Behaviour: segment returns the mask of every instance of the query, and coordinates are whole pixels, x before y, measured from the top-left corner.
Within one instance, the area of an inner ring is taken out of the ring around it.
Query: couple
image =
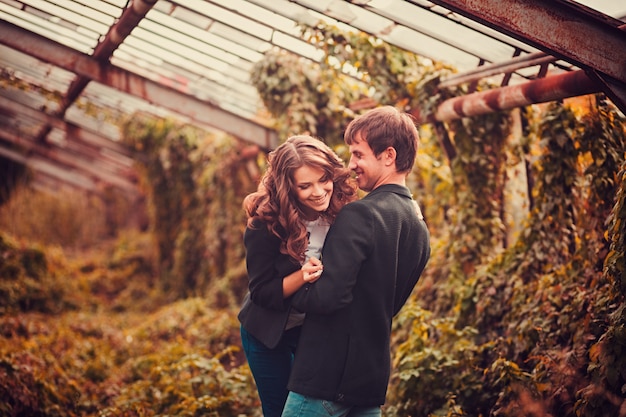
[[[346,129],[344,139],[351,153],[348,169],[334,152],[319,140],[303,135],[291,137],[268,156],[269,166],[257,190],[243,201],[249,219],[244,236],[250,290],[239,314],[243,347],[258,389],[265,417],[356,416],[380,416],[385,399],[390,372],[390,336],[392,320],[406,301],[417,282],[430,255],[429,232],[406,185],[406,178],[414,164],[418,143],[418,133],[412,117],[389,106],[371,110],[353,120]],[[355,171],[358,187],[369,194],[357,201],[356,189],[350,177],[350,170]]]

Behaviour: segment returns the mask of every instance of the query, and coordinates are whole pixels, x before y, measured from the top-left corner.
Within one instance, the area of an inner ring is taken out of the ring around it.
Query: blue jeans
[[[242,345],[250,368],[255,381],[261,402],[264,417],[280,417],[289,392],[286,388],[293,361],[295,351],[300,332],[300,327],[295,328],[285,331],[277,347],[270,349],[241,327],[241,333]]]
[[[282,417],[381,417],[381,407],[357,407],[335,402],[308,397],[302,395],[294,392],[290,392],[287,399],[283,412]]]

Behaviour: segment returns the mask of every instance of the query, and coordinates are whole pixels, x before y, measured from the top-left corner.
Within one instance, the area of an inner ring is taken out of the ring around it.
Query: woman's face
[[[304,166],[294,170],[294,177],[295,189],[298,201],[307,218],[310,220],[317,218],[320,212],[325,211],[329,206],[333,190],[333,181],[322,169],[310,166]]]

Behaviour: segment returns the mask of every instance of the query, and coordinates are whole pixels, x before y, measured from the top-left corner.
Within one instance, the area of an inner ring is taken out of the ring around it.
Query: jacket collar
[[[412,196],[409,189],[405,186],[397,184],[383,184],[368,193],[368,194],[365,198],[368,196],[386,192],[390,192],[412,199]]]

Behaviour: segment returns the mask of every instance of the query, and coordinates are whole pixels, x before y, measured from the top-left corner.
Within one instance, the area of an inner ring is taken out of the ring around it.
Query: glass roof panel
[[[387,0],[382,3],[386,7],[375,10],[402,25],[406,26],[426,35],[430,38],[436,39],[468,54],[483,58],[488,62],[496,62],[503,61],[513,56],[514,48],[488,36],[482,34],[447,18],[400,0]],[[449,51],[438,53],[436,49],[431,53],[439,55],[436,59],[440,61],[453,63],[457,60],[448,61],[445,57]],[[474,65],[479,60],[475,59],[471,61]],[[429,56],[428,52],[425,56]]]
[[[374,34],[384,33],[388,31],[391,27],[395,26],[395,22],[392,20],[382,15],[371,12],[366,9],[355,6],[352,6],[351,10],[355,17],[350,21],[346,22],[352,26],[360,28],[362,31]]]
[[[59,6],[58,13],[59,16],[63,16],[64,19],[79,23],[84,22],[86,27],[92,25],[88,22],[93,21],[97,22],[106,28],[114,23],[115,18],[119,13],[121,9],[105,4],[107,3],[101,3],[99,9],[92,8],[93,2],[89,3],[85,1],[78,0],[55,0],[55,4]],[[97,26],[91,26],[94,30],[101,31],[103,29]],[[70,12],[64,12],[61,8],[65,9]]]
[[[312,26],[318,23],[321,19],[319,15],[314,15],[311,10],[293,2],[270,0],[250,0],[251,3],[254,3],[283,16],[298,23],[304,23]]]
[[[174,114],[160,107],[155,106],[143,100],[121,92],[104,85],[92,81],[85,89],[79,102],[69,108],[66,114],[66,119],[76,124],[97,132],[102,136],[115,141],[120,139],[120,133],[119,128],[110,121],[122,115],[131,115],[138,110],[162,117],[172,116]],[[84,104],[87,102],[94,103],[104,108],[106,112],[101,112],[95,117],[86,113]],[[177,115],[178,118],[184,118],[184,115]]]
[[[50,111],[54,111],[58,110],[58,102],[43,94],[41,90],[32,89],[24,90],[25,89],[6,86],[8,87],[2,89],[2,97],[12,101],[29,107],[33,109],[45,109]],[[21,116],[15,121],[19,126]]]
[[[243,32],[231,27],[222,24],[216,21],[209,29],[209,34],[214,34],[222,38],[229,39],[236,43],[249,48],[262,54],[269,50],[272,46],[269,40],[259,39],[261,38]]]
[[[154,32],[159,33],[165,28],[173,33],[177,32],[189,37],[195,48],[202,52],[207,43],[211,47],[227,51],[249,61],[255,62],[263,58],[262,53],[231,40],[214,34],[195,25],[152,9],[147,15],[147,18],[154,22],[154,24],[146,27]],[[177,8],[174,10],[187,10],[182,8]],[[198,14],[193,13],[195,16],[202,17]],[[256,45],[258,48],[258,41]]]
[[[180,32],[172,30],[166,27],[148,19],[144,19],[140,24],[133,32],[132,36],[146,41],[161,48],[167,49],[179,55],[188,57],[199,62],[205,61],[204,56],[209,62],[215,59],[231,64],[237,62],[239,56],[233,54],[225,51],[224,49],[218,48],[198,40]]]
[[[119,8],[123,8],[128,5],[129,1],[130,0],[96,0],[98,3],[98,7],[105,3],[108,4],[113,5]],[[92,3],[94,2],[91,0],[84,0]]]
[[[146,68],[152,66],[159,67],[163,65],[163,59],[159,57],[132,47],[127,44],[122,44],[119,48],[115,50],[111,60],[115,65],[122,67],[126,67],[126,65],[131,63],[134,65]]]
[[[50,20],[55,23],[59,23],[63,21],[70,25],[76,27],[80,26],[91,29],[96,36],[98,32],[106,31],[112,20],[106,24],[101,22],[87,17],[79,12],[84,12],[84,7],[71,1],[63,0],[58,0],[55,4],[40,0],[22,0],[22,3],[46,14],[50,16]],[[103,16],[107,20],[105,15],[98,14],[99,17]],[[78,8],[78,13],[76,10]]]
[[[254,21],[206,1],[194,0],[177,0],[176,3],[188,7],[225,24],[241,30],[259,37],[265,40],[270,40],[273,30],[272,28],[266,25],[258,23]]]
[[[352,31],[353,32],[359,30],[355,27],[347,24],[332,18],[329,16],[317,11],[313,10],[307,10],[307,13],[318,18],[315,23],[324,22],[327,24],[331,24],[343,31],[348,32]]]
[[[13,7],[0,3],[0,18],[6,21],[29,30],[32,32],[53,40],[84,53],[91,53],[97,42],[91,38],[96,34],[90,31],[92,37],[83,36],[74,30],[68,29],[62,25],[52,23],[48,18],[53,17],[40,12],[37,13],[32,9],[28,7],[24,10],[19,10]]]
[[[237,116],[257,121],[267,114],[255,88],[250,83],[250,71],[268,50],[281,48],[314,61],[322,59],[323,53],[300,39],[300,23],[312,25],[322,21],[348,31],[360,30],[422,56],[453,65],[461,72],[475,69],[482,60],[487,63],[507,62],[513,55],[540,52],[531,46],[425,0],[158,0],[113,53],[110,63],[148,80],[205,102],[220,109],[233,112]],[[0,0],[0,19],[89,55],[133,0]],[[75,74],[0,45],[0,71],[6,79],[19,78],[18,82],[30,87],[20,91],[14,86],[0,91],[0,103],[6,107],[8,103],[19,109],[19,102],[37,111],[53,112],[59,109],[58,97],[66,92]],[[115,129],[102,114],[87,112],[85,103],[90,102],[115,114],[144,111],[163,116],[175,113],[95,82],[90,82],[74,104],[65,112],[65,119],[115,138]],[[626,0],[580,0],[580,3],[620,19],[626,15]],[[26,133],[36,135],[41,129],[41,123],[26,116],[11,122],[0,113],[0,129],[8,125],[13,131],[30,126]],[[541,67],[534,65],[516,71],[508,82],[512,84],[536,78]],[[551,73],[578,68],[562,60],[548,66]],[[487,79],[495,85],[502,83],[503,75],[497,74]],[[176,114],[177,119],[189,121],[191,116]],[[43,42],[35,48],[44,49],[47,45]]]
[[[622,0],[575,0],[576,3],[579,3],[585,6],[613,17],[622,20],[626,17],[626,1]]]
[[[261,22],[265,25],[267,25],[276,30],[295,35],[299,33],[293,20],[272,12],[269,8],[258,6],[251,2],[243,0],[212,0],[211,2],[220,5],[220,6],[234,11],[256,22]]]
[[[211,26],[213,20],[205,16],[195,12],[189,10],[183,7],[175,7],[171,12],[169,11],[167,12],[173,19],[182,23],[185,22],[191,25],[200,28],[202,31]],[[154,8],[148,14],[154,14],[158,9]]]
[[[307,8],[309,8],[315,10],[324,10],[328,9],[331,5],[331,4],[336,2],[336,0],[298,0],[297,3]]]
[[[378,35],[379,38],[397,46],[413,52],[421,56],[461,68],[475,67],[480,60],[474,56],[429,36],[415,31],[403,26],[396,26],[386,35]]]
[[[46,91],[62,93],[65,92],[70,83],[75,77],[74,73],[69,72],[52,65],[43,62],[20,52],[14,50],[3,45],[0,45],[0,65],[4,71],[8,71],[12,73],[21,80],[33,85],[44,88]]]
[[[96,13],[96,15],[105,15],[113,19],[111,20],[101,16],[102,22],[109,25],[113,23],[114,19],[120,15],[122,8],[126,5],[127,1],[126,0],[112,1],[75,0],[65,0],[85,6],[91,11],[84,11],[88,16],[92,13]],[[93,18],[97,20],[94,16]]]
[[[276,31],[271,41],[276,45],[282,48],[302,56],[318,62],[323,58],[323,51],[319,50],[314,46],[299,39],[286,35]]]

